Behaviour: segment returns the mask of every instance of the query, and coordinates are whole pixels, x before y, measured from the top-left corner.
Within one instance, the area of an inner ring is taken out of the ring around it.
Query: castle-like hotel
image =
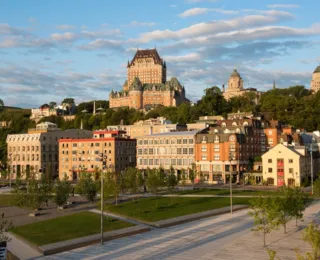
[[[124,82],[122,91],[112,91],[109,95],[109,104],[110,108],[126,107],[138,109],[143,109],[147,110],[157,106],[178,106],[185,102],[189,102],[185,94],[185,88],[180,83],[177,78],[173,77],[167,82],[167,69],[165,61],[160,57],[156,49],[148,49],[144,50],[138,50],[130,63],[128,60],[127,71],[127,80]],[[233,97],[240,96],[246,93],[252,92],[256,94],[256,102],[263,92],[258,91],[254,88],[244,88],[244,81],[236,69],[234,69],[229,78],[227,88],[226,90],[223,84],[222,91],[223,95],[227,100]],[[311,83],[311,89],[315,94],[320,88],[320,65],[314,71]],[[275,88],[275,82],[273,87]]]
[[[179,83],[178,79],[174,77],[167,81],[167,69],[165,61],[160,57],[156,49],[151,49],[149,50],[138,50],[131,62],[128,62],[127,69],[127,79],[124,84],[122,91],[116,92],[112,90],[109,96],[109,104],[110,108],[127,107],[138,109],[149,109],[156,106],[177,106],[184,102],[190,102],[185,96],[185,88]]]

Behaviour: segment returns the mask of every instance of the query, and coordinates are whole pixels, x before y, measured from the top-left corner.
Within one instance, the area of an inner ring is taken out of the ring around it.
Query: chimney
[[[95,101],[93,103],[93,115],[97,114],[96,113],[96,110]]]

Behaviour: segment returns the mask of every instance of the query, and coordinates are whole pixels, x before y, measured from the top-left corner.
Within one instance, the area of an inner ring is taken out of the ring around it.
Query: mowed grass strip
[[[200,189],[196,190],[190,190],[180,191],[175,194],[182,195],[186,195],[190,194],[199,195],[224,195],[228,196],[230,194],[230,190],[228,189]],[[239,195],[244,196],[252,196],[269,195],[273,193],[275,191],[271,190],[233,190],[233,195],[235,196]]]
[[[225,207],[230,205],[230,199],[221,197],[222,198],[201,198],[173,197],[151,197],[149,198],[140,199],[139,202],[134,203],[131,201],[119,204],[118,206],[112,205],[106,206],[105,210],[135,219],[149,222],[153,222],[185,215],[206,211],[220,208]],[[250,198],[233,198],[233,205],[239,204],[248,205]]]
[[[1,194],[0,197],[0,206],[9,206],[13,205],[13,201],[14,197],[13,195],[5,194]]]
[[[76,238],[97,234],[100,232],[100,215],[95,213],[89,212],[81,212],[74,214],[34,223],[26,225],[13,228],[10,231],[30,241],[39,246]],[[117,219],[108,218],[109,220],[105,217],[104,220],[104,231],[110,231],[124,228],[129,227],[134,225]]]

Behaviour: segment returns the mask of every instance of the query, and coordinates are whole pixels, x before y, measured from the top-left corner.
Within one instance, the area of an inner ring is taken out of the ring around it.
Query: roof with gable
[[[320,66],[317,66],[317,67],[313,73],[320,73]]]
[[[160,57],[156,49],[146,49],[144,50],[137,50],[137,51],[134,57],[131,61],[132,62],[128,63],[128,67],[129,67],[133,64],[136,59],[141,58],[153,58],[155,64],[158,64],[163,65],[163,61]]]

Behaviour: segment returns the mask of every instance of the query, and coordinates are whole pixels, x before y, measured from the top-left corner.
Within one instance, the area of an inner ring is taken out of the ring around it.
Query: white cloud
[[[283,9],[281,8],[286,9],[299,8],[300,6],[296,4],[270,4],[272,5],[267,5],[267,7],[273,9],[273,8],[276,9]]]
[[[194,16],[206,13],[211,9],[205,8],[192,8],[190,9],[189,9],[183,12],[178,15],[179,16],[183,18],[190,17],[190,16]]]
[[[135,21],[131,21],[129,25],[129,26],[136,27],[143,26],[147,26],[151,27],[156,25],[156,23],[152,22],[141,22],[137,21],[133,20]]]
[[[243,17],[239,17],[229,20],[220,20],[195,24],[185,28],[176,31],[168,30],[157,30],[141,34],[139,38],[130,40],[131,42],[135,42],[146,43],[152,41],[179,40],[186,38],[204,36],[221,32],[225,32],[244,28],[249,27],[256,27],[265,25],[278,23],[279,21],[290,20],[294,17],[289,12],[275,11],[270,11],[262,15],[248,15]]]
[[[186,62],[199,60],[201,58],[199,54],[197,53],[192,53],[192,52],[185,55],[179,56],[165,56],[164,59],[169,62]]]
[[[92,41],[87,44],[85,44],[78,46],[78,49],[86,50],[105,49],[114,50],[118,50],[124,51],[124,49],[122,45],[122,42],[114,40],[96,39],[97,40]]]
[[[37,21],[35,18],[31,17],[27,19],[29,20],[28,21],[31,23],[36,23]]]
[[[220,0],[184,0],[188,3],[193,3],[208,2],[216,2]]]
[[[60,24],[62,25],[57,25],[56,28],[60,30],[71,30],[75,29],[75,26],[67,24]]]
[[[59,33],[55,33],[50,35],[50,38],[55,41],[68,42],[76,40],[79,36],[75,33],[67,32],[60,34]]]

